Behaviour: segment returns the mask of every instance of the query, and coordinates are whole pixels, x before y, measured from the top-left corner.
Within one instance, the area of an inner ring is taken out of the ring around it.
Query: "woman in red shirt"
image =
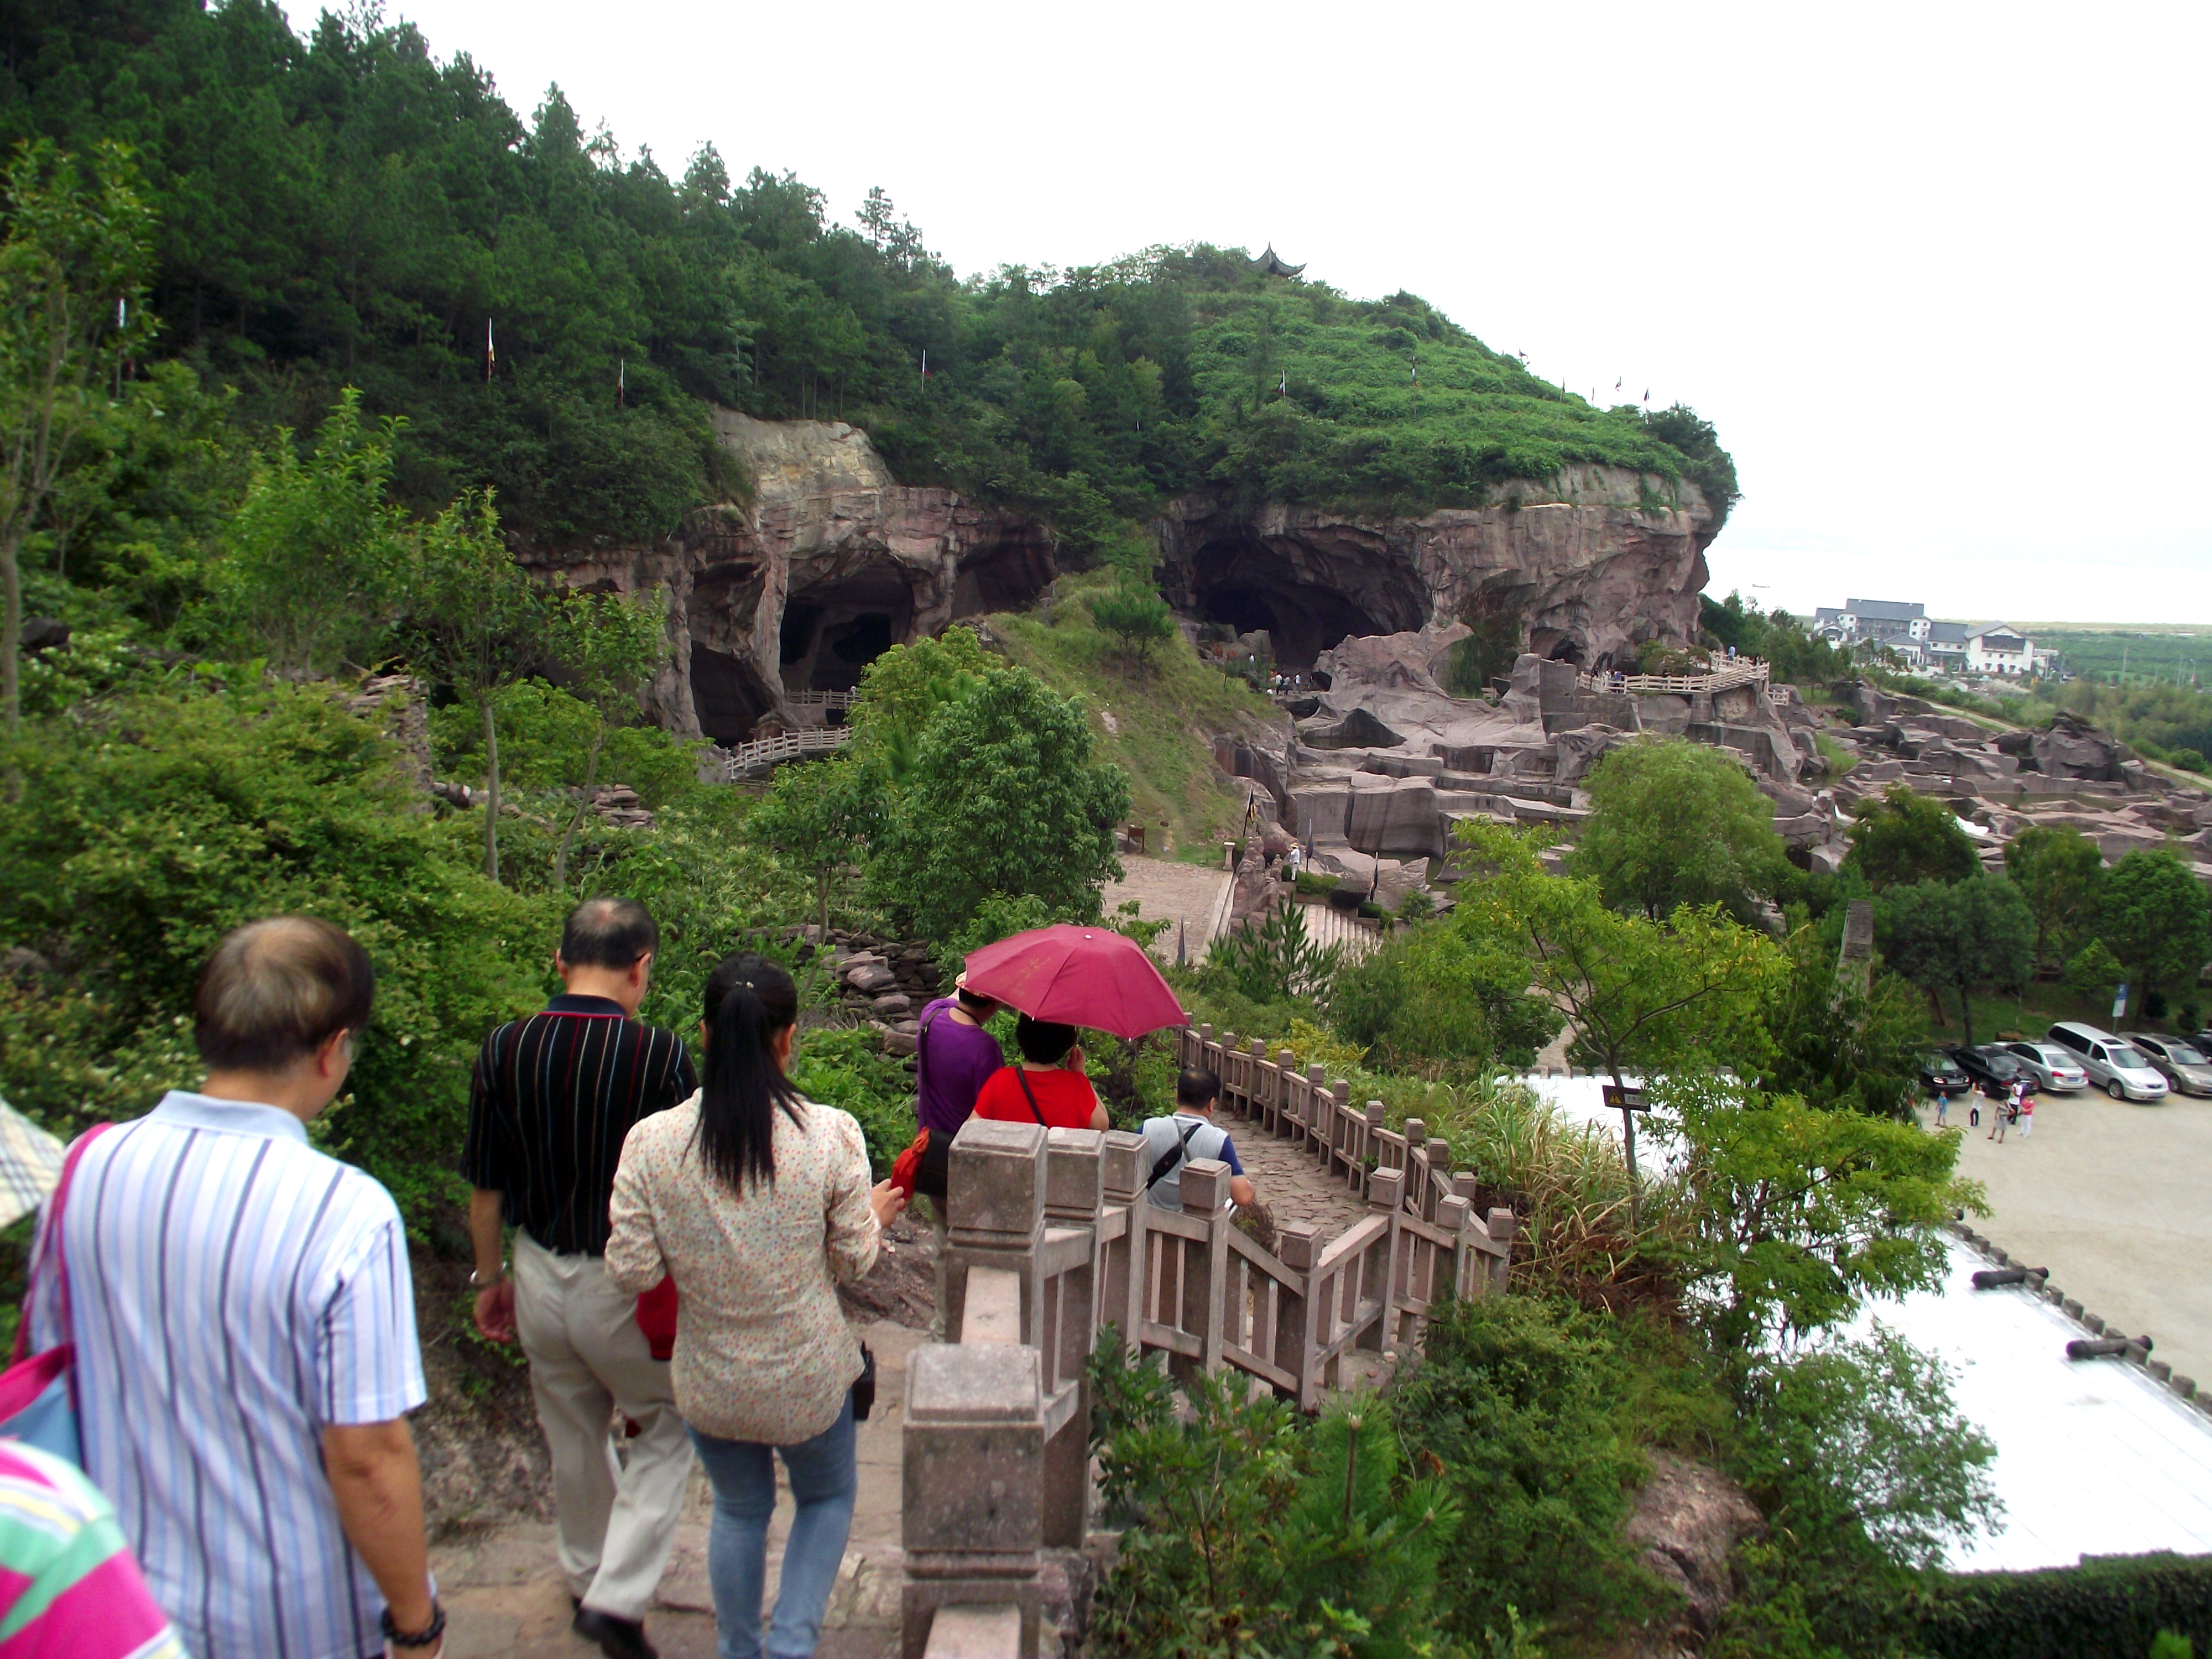
[[[1110,1126],[1107,1108],[1098,1099],[1084,1069],[1084,1057],[1073,1025],[1037,1021],[1022,1014],[1016,1025],[1016,1043],[1023,1056],[1021,1065],[1003,1066],[988,1079],[977,1096],[974,1115],[981,1119],[1016,1122],[1037,1122],[1049,1127],[1103,1130]]]

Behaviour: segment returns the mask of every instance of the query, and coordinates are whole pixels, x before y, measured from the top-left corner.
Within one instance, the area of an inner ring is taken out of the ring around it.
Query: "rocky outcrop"
[[[1764,1520],[1741,1486],[1716,1469],[1662,1451],[1653,1451],[1651,1478],[1638,1494],[1625,1534],[1629,1543],[1640,1547],[1643,1565],[1683,1596],[1683,1607],[1668,1630],[1643,1632],[1614,1652],[1613,1659],[1667,1659],[1698,1650],[1715,1630],[1734,1593],[1729,1559],[1740,1540],[1763,1532]]]
[[[850,690],[867,662],[889,646],[935,633],[957,618],[1028,604],[1056,574],[1051,532],[1036,520],[982,506],[951,489],[898,485],[865,433],[842,422],[768,422],[720,409],[713,414],[717,437],[754,480],[750,504],[723,503],[697,510],[664,542],[574,559],[542,556],[533,561],[574,586],[603,592],[659,591],[667,605],[672,659],[646,697],[648,714],[678,733],[733,743],[762,730],[808,723],[792,694]]]
[[[1416,632],[1471,617],[1512,617],[1522,649],[1595,668],[1626,663],[1643,640],[1693,640],[1715,517],[1698,489],[1611,466],[1570,465],[1547,483],[1517,481],[1498,487],[1489,505],[1404,517],[1310,503],[1242,504],[1221,492],[1195,491],[1174,498],[1154,524],[1169,597],[1190,613],[1270,633],[1279,665],[1300,672],[1343,637]]]

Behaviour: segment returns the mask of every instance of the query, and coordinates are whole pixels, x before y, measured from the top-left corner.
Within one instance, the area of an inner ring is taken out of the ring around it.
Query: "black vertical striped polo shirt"
[[[566,994],[553,998],[545,1012],[501,1025],[485,1040],[472,1079],[463,1172],[475,1188],[504,1193],[506,1216],[548,1251],[603,1255],[610,1231],[609,1208],[612,1183],[625,1135],[637,1120],[687,1100],[698,1084],[682,1039],[631,1018],[611,999]]]

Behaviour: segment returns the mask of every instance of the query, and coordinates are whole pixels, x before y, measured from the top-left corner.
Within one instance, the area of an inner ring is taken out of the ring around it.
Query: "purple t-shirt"
[[[919,1120],[923,1127],[955,1134],[970,1115],[982,1085],[1005,1064],[999,1041],[983,1028],[963,1024],[951,1017],[957,997],[944,997],[927,1004],[921,1015]]]

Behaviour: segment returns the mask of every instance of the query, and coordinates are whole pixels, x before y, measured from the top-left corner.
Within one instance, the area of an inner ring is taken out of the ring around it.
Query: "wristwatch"
[[[435,1646],[441,1638],[447,1625],[447,1616],[441,1604],[434,1597],[431,1622],[426,1630],[415,1633],[404,1633],[398,1629],[388,1605],[381,1611],[380,1632],[384,1639],[393,1647],[406,1650],[427,1649]]]
[[[507,1276],[507,1264],[502,1261],[495,1274],[489,1279],[483,1278],[478,1271],[472,1267],[468,1281],[470,1288],[478,1290],[489,1288],[503,1281]]]

